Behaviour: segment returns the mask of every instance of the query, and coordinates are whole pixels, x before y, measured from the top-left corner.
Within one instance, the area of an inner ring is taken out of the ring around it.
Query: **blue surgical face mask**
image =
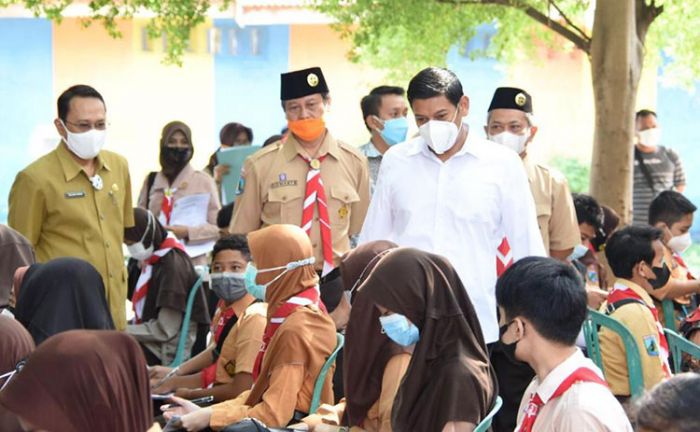
[[[384,127],[380,134],[383,140],[390,146],[397,144],[406,140],[408,129],[409,127],[407,117],[400,117],[384,121]]]
[[[245,280],[246,288],[251,295],[260,300],[265,300],[266,292],[267,287],[268,287],[289,271],[308,265],[313,265],[315,262],[315,257],[311,257],[302,260],[290,262],[284,266],[262,269],[257,269],[254,264],[248,263],[245,274]],[[257,274],[279,270],[283,270],[282,272],[270,281],[265,284],[259,284],[256,282]]]
[[[574,250],[570,256],[568,257],[571,261],[581,259],[589,250],[587,247],[582,244],[579,244],[575,246]]]
[[[397,313],[379,317],[383,331],[391,340],[400,345],[405,347],[416,344],[419,339],[419,329],[404,316]]]

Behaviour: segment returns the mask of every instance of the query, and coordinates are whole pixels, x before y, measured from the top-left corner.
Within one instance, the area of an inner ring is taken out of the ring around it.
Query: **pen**
[[[169,379],[176,374],[180,367],[176,367],[169,372],[157,383],[153,387],[153,388],[157,388],[159,387]]]

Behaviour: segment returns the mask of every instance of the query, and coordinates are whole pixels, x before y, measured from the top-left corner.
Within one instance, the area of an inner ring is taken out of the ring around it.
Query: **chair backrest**
[[[190,290],[187,301],[186,308],[183,318],[177,348],[173,361],[170,365],[170,367],[178,367],[184,360],[184,353],[187,340],[189,333],[189,328],[193,306],[197,294],[204,281],[204,273],[201,273],[195,283]]]
[[[501,397],[497,396],[493,407],[486,417],[478,424],[474,430],[474,432],[487,432],[491,426],[494,417],[502,407],[503,402]]]
[[[673,362],[672,364],[674,373],[680,373],[682,365],[682,356],[684,352],[695,358],[700,360],[700,347],[669,328],[664,329],[669,346],[670,353],[672,357]]]
[[[320,399],[322,390],[329,370],[334,363],[339,352],[344,347],[344,336],[337,332],[337,342],[336,347],[324,364],[320,371],[315,383],[311,403],[310,402],[309,414],[314,414],[320,406]]]
[[[598,332],[598,327],[605,327],[617,334],[621,339],[625,348],[628,376],[630,389],[630,393],[633,399],[643,394],[644,390],[644,384],[641,363],[641,359],[637,343],[634,337],[628,328],[616,319],[589,308],[587,317],[584,322],[583,329],[587,346],[588,354],[592,361],[604,372]]]
[[[676,330],[675,315],[675,311],[673,301],[669,299],[662,300],[662,308],[664,316],[664,323],[662,323],[664,327],[672,330]]]

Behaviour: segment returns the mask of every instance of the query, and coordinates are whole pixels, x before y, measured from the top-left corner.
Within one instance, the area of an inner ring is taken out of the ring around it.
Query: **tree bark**
[[[596,7],[590,56],[595,108],[595,128],[590,183],[591,194],[601,203],[614,209],[620,215],[623,224],[630,223],[632,215],[633,159],[634,137],[634,118],[637,93],[643,65],[643,45],[637,34],[636,0],[597,0]]]

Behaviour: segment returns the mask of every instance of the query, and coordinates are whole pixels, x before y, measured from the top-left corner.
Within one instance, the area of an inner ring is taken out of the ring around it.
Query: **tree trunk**
[[[632,214],[634,120],[636,97],[643,64],[643,46],[638,37],[636,25],[635,0],[598,0],[596,6],[590,55],[595,106],[595,129],[590,184],[591,194],[601,203],[613,208],[620,215],[623,224],[630,223]]]

